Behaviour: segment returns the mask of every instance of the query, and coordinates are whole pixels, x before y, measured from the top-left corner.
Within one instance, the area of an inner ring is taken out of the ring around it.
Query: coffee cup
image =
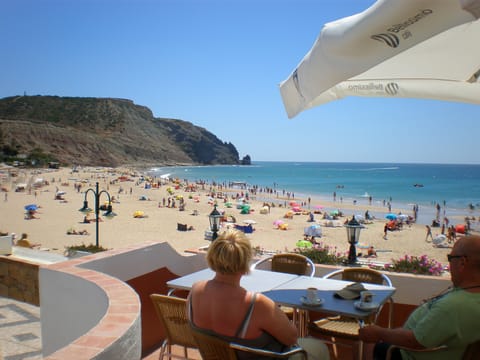
[[[318,302],[318,297],[317,288],[312,287],[308,287],[310,288],[307,288],[307,294],[306,298],[309,303],[314,303]]]
[[[373,298],[374,294],[372,292],[368,291],[362,291],[360,294],[360,302],[363,304],[370,304],[373,302]]]

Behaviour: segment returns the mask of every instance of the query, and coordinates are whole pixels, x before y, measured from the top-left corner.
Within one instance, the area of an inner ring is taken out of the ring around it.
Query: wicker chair
[[[358,343],[358,355],[361,360],[363,356],[363,343],[359,338],[359,331],[360,325],[357,319],[351,318],[344,316],[336,316],[321,319],[313,322],[310,326],[310,330],[325,337],[330,338],[330,341],[325,341],[332,344],[335,358],[338,358],[337,347],[336,349],[337,338],[347,339]],[[365,268],[344,268],[346,269],[337,270],[327,274],[323,278],[330,278],[341,277],[342,280],[349,281],[376,284],[392,286],[391,280],[386,275],[374,270]],[[393,300],[390,298],[388,324],[390,328],[393,314]],[[381,310],[381,307],[377,312],[368,319],[365,323],[375,323]]]
[[[252,270],[258,267],[258,265],[262,264],[271,260],[271,271],[300,275],[305,275],[309,267],[308,275],[312,278],[315,274],[316,269],[312,260],[307,257],[300,254],[288,253],[276,254],[260,260],[251,266]],[[282,310],[294,323],[298,323],[297,312],[292,308],[284,306],[279,306]]]
[[[266,357],[280,359],[286,359],[295,354],[302,354],[304,359],[308,359],[308,355],[302,348],[298,348],[285,352],[280,353],[248,347],[242,345],[231,343],[217,337],[205,333],[191,327],[191,330],[196,341],[203,360],[236,360],[238,359],[236,351],[241,351],[253,354],[259,357]]]
[[[410,352],[435,352],[449,349],[447,346],[443,345],[437,347],[422,349],[413,349],[405,347],[393,345],[389,347],[386,356],[386,360],[390,360],[392,355],[392,351],[397,348],[406,350]],[[461,360],[473,360],[478,359],[478,355],[480,354],[480,340],[475,342],[468,345],[465,351],[462,356]]]
[[[162,344],[159,359],[161,360],[166,354],[170,360],[173,357],[177,358],[188,359],[188,355],[187,348],[197,348],[197,344],[192,334],[187,315],[186,299],[156,294],[151,294],[150,297],[153,303],[159,319],[162,324],[166,334],[166,338]],[[171,345],[178,345],[184,347],[184,357],[172,354],[171,349]]]
[[[300,254],[288,253],[278,254],[264,258],[253,264],[251,268],[252,270],[256,268],[261,264],[267,262],[271,260],[271,271],[288,273],[292,274],[303,275],[307,274],[307,270],[309,267],[309,271],[307,275],[313,277],[315,273],[315,266],[311,259]]]

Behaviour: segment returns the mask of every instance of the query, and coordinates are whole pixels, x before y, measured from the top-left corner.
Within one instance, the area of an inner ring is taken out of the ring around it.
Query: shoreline
[[[161,186],[147,188],[143,179],[148,172],[125,167],[119,168],[81,167],[78,172],[73,173],[69,167],[56,170],[22,170],[23,174],[3,182],[2,186],[7,188],[6,199],[0,198],[0,231],[17,234],[17,240],[22,233],[27,233],[31,243],[40,243],[40,248],[54,252],[63,253],[65,247],[70,245],[95,244],[95,223],[83,224],[83,214],[78,211],[82,206],[86,189],[94,188],[97,181],[101,190],[105,190],[118,201],[113,203],[113,211],[119,215],[110,220],[101,216],[102,221],[99,225],[99,242],[101,246],[112,249],[148,241],[169,242],[178,252],[208,246],[210,242],[205,239],[205,231],[209,230],[209,215],[213,208],[213,202],[209,195],[210,185],[205,185],[204,189],[197,187],[196,191],[174,190],[172,196],[167,190],[174,187],[173,183],[157,178]],[[253,220],[255,231],[248,235],[254,245],[269,251],[293,250],[297,241],[303,239],[304,228],[309,226],[308,216],[304,214],[295,215],[290,219],[283,218],[288,209],[278,206],[272,208],[269,214],[260,214],[264,197],[276,202],[289,202],[288,198],[282,198],[261,193],[249,201],[253,212],[244,215],[234,206],[228,209],[222,199],[217,199],[219,209],[236,218],[236,224],[243,225],[245,220]],[[418,256],[425,254],[447,266],[446,255],[451,251],[447,248],[437,248],[425,241],[425,226],[417,223],[398,231],[388,232],[387,240],[383,240],[383,230],[386,219],[380,218],[366,224],[361,233],[357,253],[365,253],[367,247],[372,246],[377,250],[377,258],[362,258],[366,261],[387,263],[408,254]],[[356,203],[357,205],[328,201],[319,197],[312,197],[310,205],[323,204],[325,210],[338,208],[346,215],[340,219],[340,224],[353,215],[362,215],[368,209],[372,215],[385,210],[381,207]],[[317,240],[336,252],[347,253],[349,247],[344,226],[329,227],[321,225],[322,237]],[[49,183],[33,191],[15,192],[15,183],[22,181],[30,184],[38,178],[43,178]],[[163,198],[183,196],[185,200],[185,211],[179,211],[178,202],[176,208],[162,207]],[[37,219],[24,220],[24,207],[28,204],[39,204]],[[277,219],[288,223],[288,230],[278,230],[273,224]],[[177,223],[193,226],[193,231],[177,231]],[[78,231],[86,230],[90,235],[67,235],[69,228]],[[242,193],[240,189],[234,188],[226,189],[215,189],[230,194]],[[65,192],[64,200],[55,199],[56,190]],[[94,196],[89,192],[87,197],[90,207],[94,207]],[[144,212],[145,217],[135,219],[133,215],[138,211]],[[319,224],[325,223],[319,214],[315,214],[315,221]],[[103,193],[99,198],[102,206],[108,198]],[[393,207],[392,212],[404,211],[408,214],[407,210]],[[440,232],[440,228],[434,228],[434,236]],[[297,202],[308,201],[295,196]],[[224,224],[233,228],[233,222]],[[82,185],[81,190],[77,191],[78,184]],[[228,195],[228,201],[236,202]],[[139,200],[142,196],[149,200]],[[307,204],[303,209],[308,210]]]
[[[305,200],[309,197],[313,199],[319,204],[328,204],[327,209],[332,210],[338,207],[349,207],[355,200],[356,206],[351,207],[352,211],[358,211],[357,215],[363,214],[366,207],[374,209],[369,211],[378,218],[382,218],[385,214],[389,213],[386,203],[389,196],[383,199],[373,196],[371,206],[368,201],[369,194],[366,191],[363,195],[341,194],[342,190],[338,190],[337,201],[333,201],[332,190],[320,192],[306,191],[300,190],[293,185],[282,186],[277,183],[276,190],[280,192],[287,192],[294,193],[296,198]],[[424,199],[422,200],[418,199],[406,201],[391,200],[391,196],[390,199],[393,213],[400,213],[413,215],[413,207],[416,203],[419,209],[417,219],[417,223],[425,225],[431,225],[436,216],[436,205],[437,201]],[[452,222],[463,222],[466,217],[480,217],[480,206],[473,211],[468,209],[467,204],[463,207],[447,201],[447,206],[441,206],[440,222],[444,216],[448,217]],[[183,169],[188,168],[201,168],[204,166],[192,166],[178,165],[176,166],[166,166],[144,167],[143,171],[149,175],[156,174],[166,171],[167,173],[160,176],[172,176],[176,178],[184,179]],[[220,182],[224,184],[230,181],[236,181],[246,176],[239,175],[236,179],[231,178],[227,175],[221,175],[217,174],[213,175],[215,181]],[[266,185],[265,180],[257,183],[255,178],[247,182],[249,187],[256,186],[260,188],[272,188],[271,184]],[[299,162],[267,162],[252,163],[252,167],[262,167],[262,163],[282,163],[295,165]],[[223,165],[209,165],[206,167],[216,168],[220,168],[224,167],[227,171],[231,168],[236,168],[241,166]],[[190,181],[203,180],[208,177],[193,177],[190,173],[190,176],[186,176]],[[394,164],[394,168],[403,165],[436,165],[434,164],[414,164]],[[392,165],[383,163],[363,163],[374,165]],[[318,188],[323,188],[323,185],[319,184]],[[339,201],[343,195],[343,202]],[[346,165],[352,164],[347,162]]]

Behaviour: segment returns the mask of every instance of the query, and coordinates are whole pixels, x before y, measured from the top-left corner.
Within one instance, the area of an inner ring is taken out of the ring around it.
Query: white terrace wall
[[[82,358],[135,360],[141,358],[140,304],[137,293],[123,282],[163,267],[179,275],[183,275],[205,267],[206,263],[203,255],[180,256],[168,243],[152,243],[118,250],[113,250],[83,257],[57,264],[40,267],[39,277],[43,356],[49,359],[82,359]]]

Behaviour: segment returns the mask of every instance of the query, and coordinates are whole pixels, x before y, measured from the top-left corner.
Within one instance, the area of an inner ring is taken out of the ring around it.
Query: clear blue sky
[[[412,99],[380,99],[350,98],[334,102],[304,112],[288,121],[277,85],[286,78],[311,47],[324,23],[359,12],[370,6],[374,0],[5,0],[0,3],[0,32],[2,36],[0,56],[0,97],[19,95],[43,95],[127,98],[152,110],[154,116],[181,119],[210,130],[223,141],[234,143],[241,157],[249,153],[253,160],[304,161],[480,163],[478,146],[480,106],[459,103]]]

